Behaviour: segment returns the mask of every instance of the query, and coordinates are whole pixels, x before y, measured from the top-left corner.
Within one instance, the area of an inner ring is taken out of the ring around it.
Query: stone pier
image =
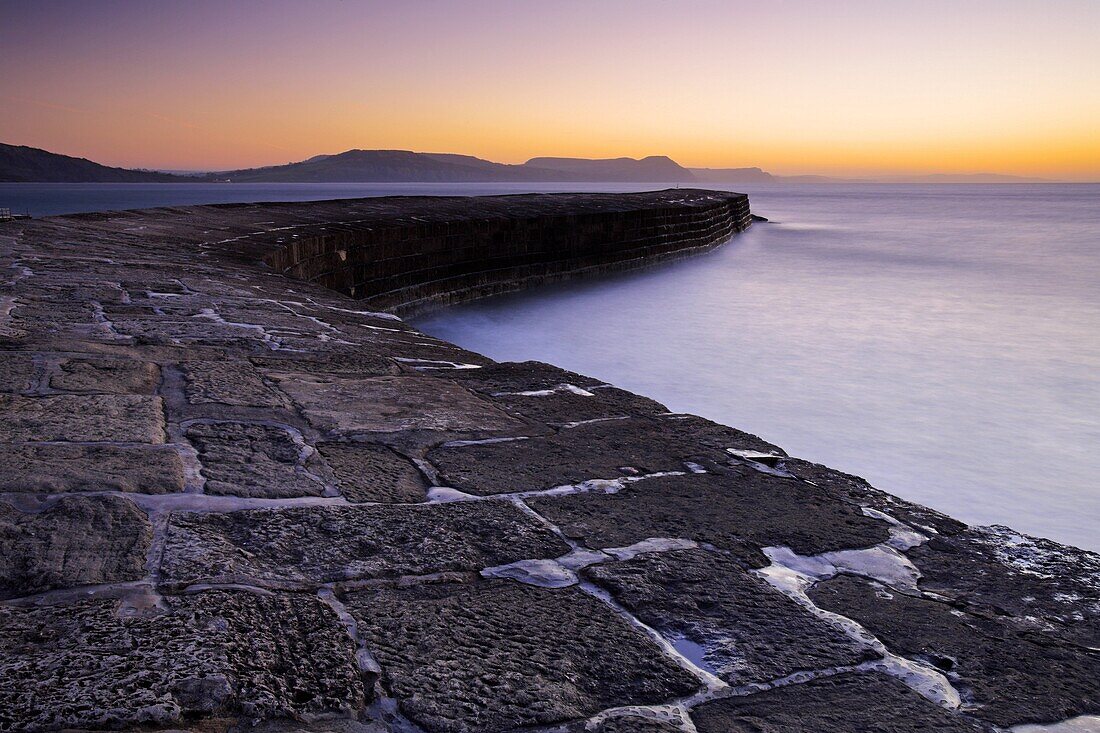
[[[323,202],[184,207],[4,222],[0,236],[0,731],[92,730],[299,731],[374,733],[533,731],[636,733],[993,731],[1100,715],[1100,556],[998,527],[974,527],[871,487],[859,478],[798,459],[753,434],[688,415],[588,376],[540,363],[500,363],[419,332],[396,315],[556,280],[652,264],[719,245],[751,223],[747,196],[697,189],[645,193],[386,198]]]

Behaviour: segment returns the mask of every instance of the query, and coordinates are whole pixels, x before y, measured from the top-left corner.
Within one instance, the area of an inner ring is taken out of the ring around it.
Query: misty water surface
[[[418,320],[423,330],[499,359],[539,359],[602,378],[661,400],[675,411],[696,413],[758,434],[792,453],[864,476],[876,486],[940,509],[972,523],[997,523],[1093,549],[1100,548],[1100,185],[792,186],[748,186],[754,212],[773,218],[708,254],[639,273],[553,286],[449,308]]]

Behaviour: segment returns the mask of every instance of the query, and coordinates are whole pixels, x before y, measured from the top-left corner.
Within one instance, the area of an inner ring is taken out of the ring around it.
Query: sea
[[[694,413],[760,435],[795,455],[861,476],[880,488],[948,513],[972,524],[994,524],[1100,551],[1100,184],[793,184],[763,183],[730,187],[748,193],[754,213],[769,218],[710,252],[644,270],[546,286],[438,310],[414,320],[422,330],[500,360],[537,359],[591,375],[660,400],[672,411]],[[579,190],[625,191],[664,188],[663,184],[195,184],[0,184],[0,206],[35,215],[199,203],[303,200],[383,195],[462,195]]]

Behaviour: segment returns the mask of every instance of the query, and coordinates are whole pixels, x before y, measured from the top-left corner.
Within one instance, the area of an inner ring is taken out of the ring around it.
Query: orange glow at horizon
[[[1100,181],[1100,2],[878,2],[859,0],[839,5],[795,1],[769,4],[725,2],[560,2],[544,7],[518,2],[341,3],[322,1],[157,4],[120,2],[106,9],[48,1],[0,29],[0,142],[24,144],[126,167],[211,170],[278,164],[357,147],[464,153],[511,164],[541,155],[600,157],[667,155],[687,167],[760,167],[777,174],[862,175],[981,172]]]

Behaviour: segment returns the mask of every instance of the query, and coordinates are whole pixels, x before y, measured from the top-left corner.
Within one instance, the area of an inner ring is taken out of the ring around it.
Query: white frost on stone
[[[443,448],[455,448],[474,445],[482,445],[516,441],[530,439],[524,435],[523,437],[499,437],[483,439],[469,440],[458,440],[445,442],[440,446]]]
[[[928,535],[917,531],[908,525],[901,522],[887,513],[868,507],[862,507],[862,513],[866,516],[872,517],[891,524],[890,537],[886,544],[899,551],[904,551],[922,544],[930,539]]]
[[[896,550],[883,544],[863,550],[843,551],[813,556],[801,556],[785,547],[771,547],[762,549],[773,564],[756,572],[774,587],[790,597],[815,615],[833,625],[855,640],[870,647],[884,657],[859,667],[880,670],[897,678],[926,698],[946,708],[957,709],[961,704],[959,693],[942,673],[931,665],[901,657],[889,651],[884,644],[855,620],[823,609],[814,604],[806,592],[814,583],[831,577],[842,570],[862,575],[899,588],[914,589],[919,574],[909,561]]]
[[[535,586],[549,588],[558,588],[570,586],[577,583],[578,579],[575,573],[555,560],[545,559],[529,559],[484,569],[479,573],[485,578],[504,578]]]
[[[482,499],[483,497],[472,495],[450,487],[432,487],[427,492],[427,497],[428,503],[447,503],[461,501],[473,501]]]
[[[604,551],[621,561],[629,560],[641,554],[698,548],[698,544],[691,540],[676,538],[648,538],[628,546],[612,548],[605,548]]]
[[[419,370],[438,369],[458,370],[481,369],[481,365],[458,362],[405,357],[394,357],[395,361],[410,364],[415,369]]]
[[[573,550],[569,553],[556,559],[558,563],[569,570],[576,571],[594,564],[598,564],[606,561],[610,559],[610,555],[598,550],[591,550],[583,548],[578,548]]]
[[[569,393],[586,397],[595,397],[593,393],[572,384],[566,383],[562,383],[552,388],[539,390],[518,391],[510,392],[506,391],[493,393],[492,396],[496,397],[513,396],[540,397],[547,397],[562,393]]]

